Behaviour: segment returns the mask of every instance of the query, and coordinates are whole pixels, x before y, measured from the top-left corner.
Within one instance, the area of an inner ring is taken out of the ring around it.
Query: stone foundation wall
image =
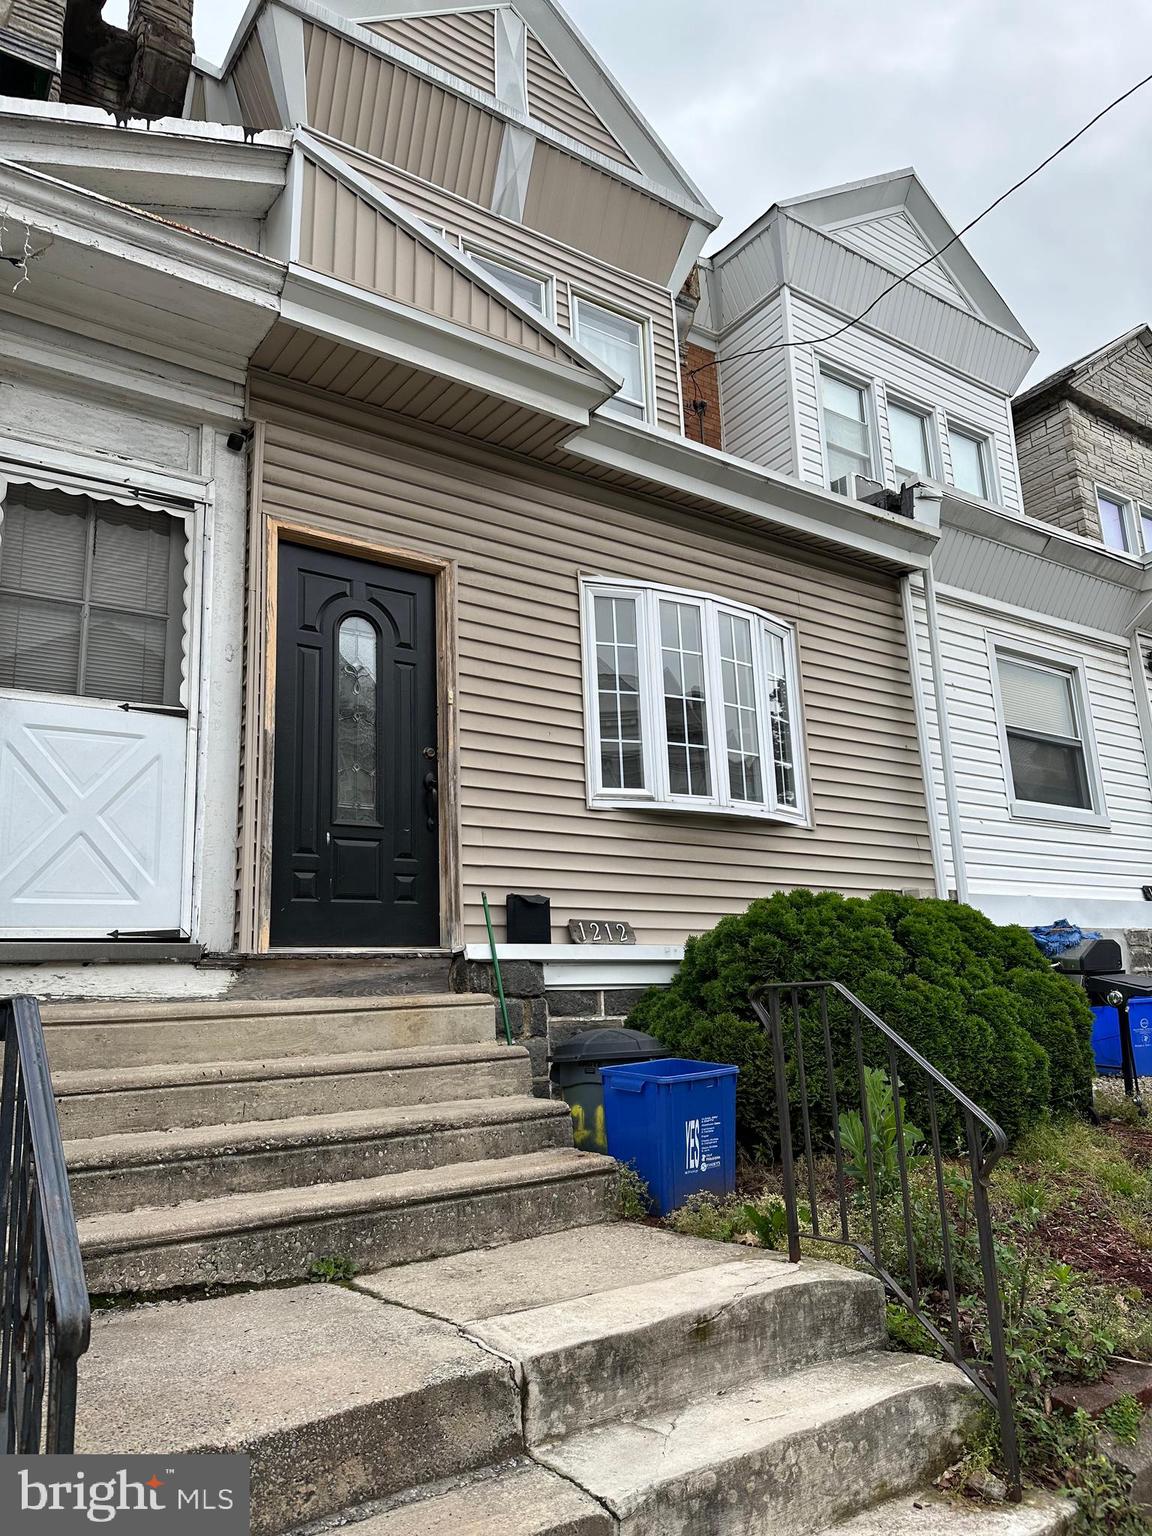
[[[541,1097],[550,1097],[549,1058],[554,1047],[587,1030],[623,1026],[629,1013],[650,988],[581,989],[550,989],[545,986],[542,962],[512,960],[501,962],[501,972],[513,1040],[527,1047],[531,1058],[534,1092]],[[453,990],[498,994],[494,970],[490,962],[469,961],[459,957],[453,963],[451,982]],[[498,1038],[503,1038],[503,1026],[497,1009],[496,1028]]]

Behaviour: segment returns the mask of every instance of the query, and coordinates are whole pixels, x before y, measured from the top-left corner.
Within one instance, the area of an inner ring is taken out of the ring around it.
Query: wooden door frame
[[[462,920],[458,777],[456,580],[455,563],[368,537],[342,535],[282,517],[264,517],[262,539],[253,539],[253,557],[262,567],[249,578],[250,621],[262,612],[264,641],[249,647],[249,660],[259,668],[254,687],[247,690],[246,712],[256,728],[245,732],[247,762],[256,759],[256,791],[252,815],[242,816],[239,947],[261,953],[303,953],[299,948],[272,949],[270,938],[277,642],[277,606],[281,541],[326,550],[379,564],[417,571],[434,577],[435,593],[436,668],[439,801],[439,844],[440,948],[451,951],[461,948]],[[245,923],[244,842],[252,846],[250,926]],[[414,950],[396,948],[393,952],[412,954]]]

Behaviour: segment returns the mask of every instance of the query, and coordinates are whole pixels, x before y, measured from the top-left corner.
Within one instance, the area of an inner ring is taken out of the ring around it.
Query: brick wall
[[[718,450],[723,447],[717,368],[710,367],[692,377],[690,371],[714,360],[715,353],[690,343],[681,350],[681,379],[684,404],[684,435]],[[692,410],[693,401],[703,402],[703,413]]]

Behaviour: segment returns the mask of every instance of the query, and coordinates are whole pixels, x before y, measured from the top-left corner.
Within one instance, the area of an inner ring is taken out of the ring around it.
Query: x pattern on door
[[[181,918],[185,720],[155,715],[116,714],[112,710],[7,699],[0,702],[0,928],[8,930],[110,932],[117,928],[178,929]]]

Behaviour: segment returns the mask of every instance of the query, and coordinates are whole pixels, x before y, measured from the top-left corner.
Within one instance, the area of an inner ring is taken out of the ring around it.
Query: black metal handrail
[[[3,1044],[3,1066],[0,1084],[0,1216],[3,1226],[0,1308],[0,1443],[7,1454],[72,1453],[74,1446],[78,1360],[88,1347],[90,1332],[89,1302],[55,1105],[39,1007],[34,997],[20,996],[0,1000],[0,1038]]]
[[[1008,1376],[1000,1277],[988,1195],[988,1177],[1008,1146],[1005,1134],[994,1121],[839,981],[815,981],[764,985],[752,999],[753,1011],[770,1036],[775,1078],[789,1259],[800,1262],[802,1239],[851,1248],[870,1267],[893,1297],[903,1304],[944,1353],[971,1380],[997,1415],[1009,1490],[1018,1499],[1021,1480],[1012,1388]],[[905,1134],[907,1094],[902,1091],[901,1073],[910,1069],[919,1076],[930,1129],[933,1198],[940,1216],[940,1259],[948,1311],[947,1333],[927,1309],[919,1280],[914,1211],[909,1182],[910,1153]],[[958,1238],[949,1202],[941,1132],[942,1112],[963,1126],[959,1144],[971,1172],[972,1213],[978,1245],[987,1334],[986,1358],[979,1358],[962,1337],[956,1273]],[[876,1168],[877,1146],[871,1125],[866,1060],[864,1025],[882,1040],[880,1057],[891,1088],[894,1129],[892,1144],[900,1202],[906,1276],[899,1279],[885,1259],[881,1234],[882,1209],[896,1193],[880,1188]],[[826,1081],[837,1210],[831,1228],[820,1216],[809,1084],[812,1064],[806,1060],[800,994],[817,996],[821,1060],[814,1069]],[[852,1067],[858,1088],[864,1159],[851,1176],[845,1161],[828,997],[837,997],[851,1009]],[[803,1231],[796,1180],[793,1120],[789,1078],[789,1056],[799,1108],[809,1207]],[[864,1203],[871,1246],[850,1231],[850,1203]],[[791,1049],[786,1036],[783,1002],[787,997],[790,1019]]]

